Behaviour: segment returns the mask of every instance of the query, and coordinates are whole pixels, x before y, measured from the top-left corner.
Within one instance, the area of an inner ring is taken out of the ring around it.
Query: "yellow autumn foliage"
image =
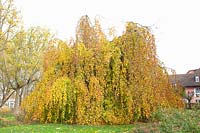
[[[122,36],[114,39],[110,42],[103,37],[99,23],[97,28],[89,27],[87,17],[80,22],[81,26],[78,29],[78,39],[76,43],[73,47],[67,47],[62,41],[62,45],[56,48],[50,49],[45,56],[44,74],[42,79],[33,92],[23,101],[22,108],[25,112],[26,115],[25,120],[38,120],[41,122],[54,122],[84,124],[90,125],[109,124],[129,124],[138,120],[145,120],[149,119],[154,111],[161,108],[183,108],[183,103],[181,97],[174,91],[169,82],[168,76],[163,66],[157,57],[154,37],[147,28],[131,22],[127,23],[126,30]],[[94,32],[96,28],[99,32]],[[87,27],[85,30],[83,26]],[[95,37],[99,35],[102,37]]]

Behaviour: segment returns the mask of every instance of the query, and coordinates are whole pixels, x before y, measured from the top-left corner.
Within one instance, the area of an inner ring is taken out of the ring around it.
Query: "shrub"
[[[153,114],[151,120],[159,122],[159,124],[157,127],[157,129],[161,132],[199,132],[200,128],[199,123],[198,117],[199,118],[200,111],[187,110],[169,109],[163,109],[165,110],[161,110],[154,112],[154,116]]]

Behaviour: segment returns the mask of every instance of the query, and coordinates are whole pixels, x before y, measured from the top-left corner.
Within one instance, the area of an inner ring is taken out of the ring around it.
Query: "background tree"
[[[14,0],[1,0],[0,3],[0,93],[2,96],[0,101],[0,107],[4,105],[7,100],[15,93],[16,95],[15,105],[17,106],[21,103],[21,99],[23,92],[24,88],[30,89],[33,82],[39,79],[41,70],[42,62],[41,64],[43,52],[47,46],[49,42],[50,38],[50,34],[47,30],[37,27],[31,28],[25,32],[21,25],[21,20],[19,14],[14,5]]]
[[[0,95],[1,93],[2,97],[0,97],[0,106],[1,108],[10,97],[14,92],[15,91],[11,89],[11,86],[8,79],[7,74],[9,70],[7,67],[7,56],[6,52],[8,49],[8,48],[19,29],[21,21],[20,17],[19,19],[19,14],[14,5],[14,4],[13,0],[0,0]]]
[[[43,53],[47,47],[49,43],[50,39],[50,35],[49,31],[38,27],[34,27],[26,31],[22,30],[16,34],[16,35],[10,43],[5,51],[7,63],[6,61],[5,65],[7,69],[4,71],[6,71],[5,75],[9,83],[10,88],[15,91],[15,107],[18,107],[21,103],[22,96],[24,96],[28,94],[31,90],[34,83],[35,82],[39,80],[41,75],[43,65],[42,64],[43,60],[42,59]]]
[[[184,97],[187,101],[187,108],[190,109],[192,108],[192,103],[191,102],[194,96],[194,92],[192,92],[188,91],[187,94],[186,93]]]

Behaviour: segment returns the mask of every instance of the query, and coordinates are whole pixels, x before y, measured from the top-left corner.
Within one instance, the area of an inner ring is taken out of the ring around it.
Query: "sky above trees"
[[[86,0],[85,1],[77,0],[70,1],[62,0],[16,0],[17,9],[21,10],[21,14],[23,18],[24,24],[27,27],[39,25],[44,27],[49,28],[60,38],[64,39],[68,39],[75,36],[75,29],[77,22],[81,16],[87,14],[93,21],[93,18],[98,17],[100,19],[104,31],[107,32],[110,27],[114,26],[117,30],[117,34],[120,35],[124,30],[125,25],[126,21],[133,21],[149,27],[151,27],[153,33],[156,37],[157,50],[160,60],[163,61],[166,66],[175,69],[179,73],[186,73],[190,69],[195,69],[200,67],[199,58],[199,54],[200,42],[199,38],[200,24],[199,26],[200,20],[199,15],[200,9],[198,6],[200,1],[196,0],[191,0],[193,1],[185,0],[170,0],[166,1],[154,0],[149,1],[147,0],[142,0],[138,1],[134,0],[120,0],[116,1],[112,0],[100,0],[102,1]]]

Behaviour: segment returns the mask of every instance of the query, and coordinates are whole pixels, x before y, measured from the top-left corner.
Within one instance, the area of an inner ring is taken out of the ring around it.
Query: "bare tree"
[[[15,36],[20,24],[20,18],[18,17],[18,13],[13,3],[13,0],[0,0],[0,94],[2,95],[0,99],[0,107],[2,107],[5,103],[11,96],[15,91],[11,89],[11,86],[7,76],[9,69],[7,65],[6,66],[7,62],[5,51],[7,50],[7,47],[12,40]]]
[[[190,109],[192,108],[192,103],[191,102],[194,95],[194,94],[193,90],[191,93],[189,90],[185,97],[186,101],[187,99],[187,104],[188,104],[187,108]]]

